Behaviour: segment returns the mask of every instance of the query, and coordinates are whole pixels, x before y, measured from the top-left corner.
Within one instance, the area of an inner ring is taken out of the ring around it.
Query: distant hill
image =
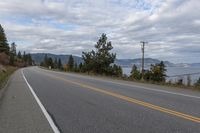
[[[31,54],[32,58],[38,66],[44,59],[45,54],[47,54],[47,56],[52,58],[54,61],[55,58],[59,59],[60,57],[62,64],[66,64],[68,61],[70,55],[58,55],[47,53],[35,53]],[[80,64],[82,62],[82,58],[77,56],[73,56],[74,59],[77,64]]]
[[[200,63],[194,63],[190,64],[190,66],[195,67],[200,67]]]
[[[58,59],[60,58],[62,62],[62,64],[66,64],[68,61],[68,59],[70,55],[58,55],[47,53],[35,53],[30,55],[32,56],[32,57],[35,62],[35,63],[39,65],[44,59],[45,54],[47,54],[47,56],[53,58],[53,59],[57,58]],[[139,68],[141,65],[141,58],[138,58],[134,59],[116,59],[115,64],[119,65],[123,67],[132,67],[133,65],[134,64],[138,66]],[[200,67],[200,63],[190,63],[192,64],[185,63],[181,63],[175,64],[168,61],[164,61],[164,64],[168,67]],[[144,63],[145,61],[145,67],[149,67],[152,64],[160,63],[160,60],[151,58],[145,58]],[[79,64],[82,62],[83,62],[82,57],[77,56],[73,56],[76,63]]]
[[[124,67],[129,67],[133,66],[134,63],[136,66],[141,66],[141,58],[137,58],[135,59],[118,59],[114,62],[117,64]],[[152,64],[160,63],[161,61],[157,59],[147,58],[144,59],[145,65],[146,67],[150,66]],[[176,65],[168,61],[164,61],[164,64],[169,67],[172,67]]]

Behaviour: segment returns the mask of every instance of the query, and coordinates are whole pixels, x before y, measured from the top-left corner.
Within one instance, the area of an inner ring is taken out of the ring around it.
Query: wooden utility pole
[[[142,64],[142,71],[141,69],[142,75],[142,79],[141,79],[143,82],[144,78],[144,52],[145,44],[149,43],[147,42],[142,41],[139,43],[142,43],[141,47],[142,53],[142,62],[141,60]]]

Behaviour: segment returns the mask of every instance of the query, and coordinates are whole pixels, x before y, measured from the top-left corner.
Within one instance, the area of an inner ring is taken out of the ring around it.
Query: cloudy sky
[[[81,56],[82,51],[86,51],[91,50],[101,34],[106,33],[114,48],[113,51],[117,53],[117,58],[136,58],[141,57],[141,46],[140,41],[148,41],[145,51],[146,57],[156,58],[163,60],[168,60],[175,63],[186,62],[200,62],[200,0],[0,0],[0,21],[6,32],[9,42],[16,42],[18,49],[24,51],[35,53],[48,52],[58,54],[72,54]]]

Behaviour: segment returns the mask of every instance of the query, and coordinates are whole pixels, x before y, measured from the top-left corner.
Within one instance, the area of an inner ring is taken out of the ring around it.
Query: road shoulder
[[[33,133],[37,133],[35,132],[42,133],[49,133],[53,132],[48,122],[34,98],[25,81],[21,73],[21,70],[17,70],[12,76],[9,83],[6,88],[6,92],[5,92],[3,97],[0,102],[0,132],[7,133],[28,133],[26,132]]]

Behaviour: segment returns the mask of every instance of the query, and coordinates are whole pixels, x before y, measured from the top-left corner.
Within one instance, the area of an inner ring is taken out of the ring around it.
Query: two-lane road
[[[106,79],[80,75],[50,71],[41,69],[37,67],[32,67],[23,69],[22,72],[27,81],[34,91],[47,111],[53,119],[57,127],[64,133],[134,133],[132,132],[141,133],[149,132],[156,133],[200,133],[200,93],[186,90],[185,91],[181,90],[167,89],[163,87],[151,85],[140,85],[140,84],[123,81]]]

